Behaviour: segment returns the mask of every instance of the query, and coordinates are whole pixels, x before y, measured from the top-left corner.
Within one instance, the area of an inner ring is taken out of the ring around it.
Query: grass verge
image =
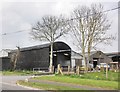
[[[75,84],[80,85],[85,85],[95,87],[97,87],[109,89],[118,89],[118,82],[114,81],[110,81],[100,80],[86,79],[76,78],[72,78],[68,76],[62,76],[58,75],[60,76],[43,76],[34,78],[34,79],[39,80],[45,80],[58,82],[67,83]]]
[[[72,78],[77,78],[88,79],[101,80],[114,81],[118,81],[118,76],[119,72],[115,72],[109,71],[108,73],[108,77],[106,80],[106,73],[104,72],[90,72],[83,74],[77,75],[73,74],[75,75],[66,75]]]
[[[8,75],[6,76],[13,75],[33,75],[33,71],[22,70],[18,71],[17,70],[15,71],[2,71],[1,74],[4,75]]]
[[[31,87],[41,89],[48,90],[52,90],[56,92],[64,92],[75,91],[73,90],[77,91],[81,90],[81,92],[95,92],[93,91],[85,90],[77,88],[73,88],[64,86],[59,86],[51,84],[35,83],[33,82],[26,82],[21,80],[17,82],[21,85],[22,85]]]

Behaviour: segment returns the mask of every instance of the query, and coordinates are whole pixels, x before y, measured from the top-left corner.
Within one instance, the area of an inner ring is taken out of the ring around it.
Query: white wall
[[[71,63],[72,69],[75,65],[75,59],[71,59]]]

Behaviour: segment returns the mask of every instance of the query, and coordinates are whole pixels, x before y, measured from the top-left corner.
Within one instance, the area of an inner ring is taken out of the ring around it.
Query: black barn
[[[118,62],[118,66],[120,69],[120,52],[115,52],[111,53],[106,53],[108,57],[110,57],[113,61],[114,62]]]
[[[44,68],[48,69],[49,68],[50,58],[50,44],[46,44],[42,45],[35,46],[23,48],[20,49],[20,57],[18,59],[16,69],[20,69],[24,70],[22,69],[32,70],[34,68]],[[56,69],[57,67],[58,66],[56,65],[61,64],[61,66],[66,66],[70,65],[71,67],[71,49],[66,43],[62,42],[55,42],[53,45],[53,65]],[[11,52],[9,53],[9,57],[11,57],[11,55],[16,51]]]

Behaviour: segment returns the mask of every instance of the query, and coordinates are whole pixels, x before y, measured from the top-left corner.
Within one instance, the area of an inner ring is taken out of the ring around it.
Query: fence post
[[[107,65],[106,70],[106,79],[108,79],[108,64],[105,65]]]
[[[79,76],[80,68],[78,65],[77,67],[76,71],[77,69],[77,73]]]
[[[33,75],[34,73],[34,67],[33,69]]]
[[[117,72],[119,70],[118,65],[119,64],[116,64],[117,68]]]
[[[54,73],[54,66],[52,66],[52,73]]]
[[[104,70],[104,68],[102,64],[100,67],[100,72],[103,72]]]
[[[96,71],[97,73],[99,69],[97,68],[99,67],[96,67]]]
[[[77,75],[78,67],[78,66],[76,66],[76,73]]]
[[[60,64],[58,64],[58,75],[60,72],[63,76],[63,74]]]
[[[68,75],[70,71],[70,66],[68,66]]]
[[[112,63],[112,72],[114,70],[113,65]]]
[[[59,68],[60,70],[60,65],[59,63],[57,69],[58,75],[60,73]]]
[[[91,72],[92,69],[91,68],[90,66],[88,70]]]

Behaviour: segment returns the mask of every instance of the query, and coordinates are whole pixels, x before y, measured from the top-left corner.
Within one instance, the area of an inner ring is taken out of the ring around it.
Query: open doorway
[[[59,64],[62,66],[60,67],[64,67],[62,68],[70,66],[71,68],[71,49],[66,43],[62,42],[54,42],[53,47],[53,59],[54,73],[57,69],[57,65]],[[49,52],[51,48],[49,46]],[[50,56],[49,59],[50,61]]]
[[[98,63],[98,58],[93,58],[93,68],[97,68],[96,67]]]

